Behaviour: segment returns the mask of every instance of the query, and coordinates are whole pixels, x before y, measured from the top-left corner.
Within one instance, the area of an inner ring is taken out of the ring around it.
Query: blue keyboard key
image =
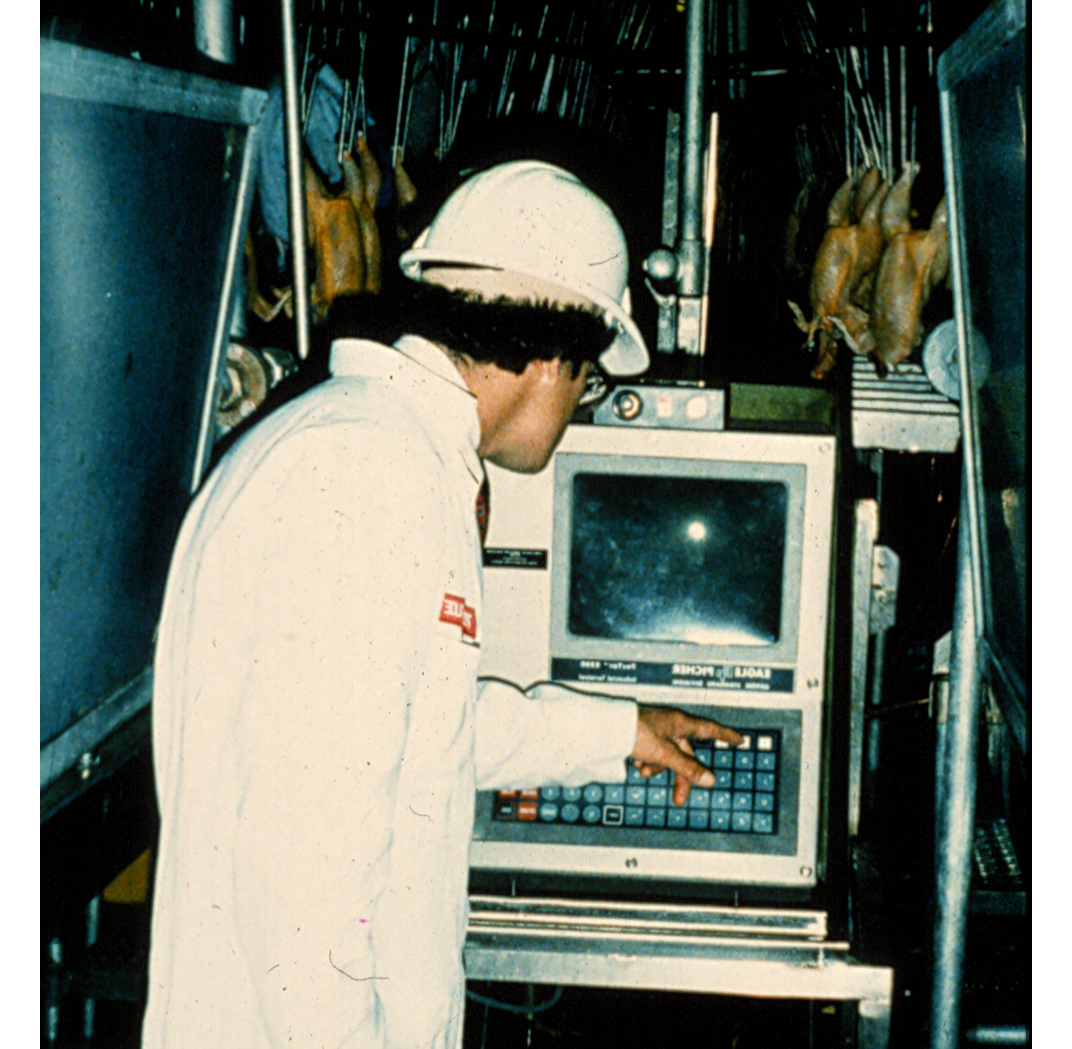
[[[665,769],[656,775],[652,776],[648,782],[650,785],[659,786],[668,786],[670,782],[670,774],[669,770]]]
[[[749,751],[738,751],[735,756],[735,767],[738,769],[754,769],[755,765],[756,753]]]
[[[539,808],[539,818],[546,822],[552,822],[557,819],[559,811],[558,805],[550,802],[545,802]]]
[[[581,800],[582,794],[581,788],[577,787],[568,787],[562,789],[562,797],[567,802],[576,802]]]
[[[592,783],[583,788],[583,797],[585,801],[591,804],[600,802],[603,798],[603,788],[601,784]]]
[[[647,795],[647,788],[644,786],[627,786],[625,800],[628,805],[637,805],[642,806],[646,803]]]
[[[620,804],[624,803],[625,797],[625,786],[620,784],[608,785],[604,787],[604,801],[611,804]]]
[[[705,748],[701,749],[697,748],[695,751],[695,759],[701,764],[707,767],[711,767],[712,763],[712,750]]]
[[[763,813],[757,812],[753,814],[752,828],[755,833],[773,833],[773,816],[768,813]]]
[[[728,770],[718,770],[714,773],[715,777],[715,784],[716,788],[727,788],[732,787],[733,781],[733,773]]]
[[[733,751],[725,750],[716,750],[714,753],[714,768],[733,768],[734,756]]]
[[[682,807],[673,807],[668,810],[667,818],[668,826],[672,828],[683,828],[687,826],[688,814],[688,810]]]
[[[658,809],[648,808],[646,815],[646,825],[650,827],[662,827],[666,825],[666,809]]]
[[[752,801],[753,795],[750,793],[733,793],[732,805],[733,811],[738,811],[745,810],[750,811],[752,808]]]
[[[607,826],[622,826],[624,819],[624,808],[619,804],[610,804],[604,806],[602,823]]]
[[[580,808],[575,804],[571,803],[563,804],[560,815],[563,821],[569,823],[574,823],[580,818]]]
[[[699,809],[707,809],[710,805],[711,791],[693,787],[689,796],[688,803],[690,808]]]
[[[543,787],[540,792],[542,800],[549,801],[554,801],[558,799],[561,792],[559,786],[551,786]]]
[[[590,804],[585,806],[582,813],[582,818],[585,823],[592,824],[600,822],[602,815],[602,807],[595,804]]]
[[[736,790],[750,790],[754,789],[754,773],[750,771],[738,771],[734,773],[734,780],[733,785]]]
[[[647,805],[653,807],[664,807],[668,804],[669,790],[665,787],[649,787],[647,791]]]
[[[774,798],[773,794],[765,793],[760,793],[755,795],[755,800],[754,809],[758,812],[767,812],[769,813],[774,811]]]
[[[734,812],[732,815],[732,827],[734,831],[739,831],[748,832],[752,830],[753,813],[749,812]]]
[[[631,784],[644,783],[646,782],[639,769],[634,766],[631,761],[627,765],[627,771],[626,782]]]
[[[773,771],[776,769],[777,757],[775,753],[767,752],[761,752],[756,755],[756,769],[763,771]]]
[[[696,829],[700,830],[707,829],[708,825],[708,812],[700,810],[694,809],[689,811],[689,815],[688,820],[690,829]]]
[[[775,789],[775,774],[767,772],[757,772],[755,776],[756,789],[762,791],[773,792]]]
[[[732,796],[730,791],[712,791],[711,806],[712,809],[728,810],[731,806],[731,798]]]
[[[625,812],[626,816],[625,823],[629,826],[642,826],[644,822],[644,815],[645,811],[643,807],[635,807],[631,806],[626,808]]]
[[[710,829],[714,831],[728,831],[731,826],[731,813],[727,811],[712,811],[710,815]]]

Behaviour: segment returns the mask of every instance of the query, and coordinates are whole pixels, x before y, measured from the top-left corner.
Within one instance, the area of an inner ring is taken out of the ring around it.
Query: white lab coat
[[[395,347],[344,339],[332,348],[333,379],[272,414],[231,450],[198,494],[180,533],[168,582],[156,651],[153,724],[161,835],[156,878],[144,1047],[178,1049],[329,1047],[456,1048],[462,1033],[467,868],[476,788],[620,780],[636,734],[636,705],[540,685],[527,695],[497,681],[476,689],[482,616],[480,549],[473,505],[483,476],[475,401],[447,356],[423,339],[406,336]]]

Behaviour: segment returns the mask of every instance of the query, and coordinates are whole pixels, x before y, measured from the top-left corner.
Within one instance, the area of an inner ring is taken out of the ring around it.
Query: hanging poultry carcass
[[[947,275],[949,266],[948,213],[944,196],[934,211],[929,229],[895,233],[885,250],[876,275],[869,329],[874,342],[872,358],[880,375],[907,358],[922,339],[921,314],[931,292]]]
[[[798,326],[806,333],[809,347],[819,335],[818,360],[812,374],[814,378],[824,378],[836,363],[836,332],[853,331],[856,344],[867,344],[867,313],[853,302],[854,292],[874,269],[882,253],[884,239],[879,220],[880,210],[889,190],[876,171],[862,175],[858,188],[853,178],[846,179],[832,198],[827,214],[828,228],[817,253],[810,284],[811,321],[806,320],[797,303],[789,302]],[[858,207],[860,220],[853,224],[853,220]]]

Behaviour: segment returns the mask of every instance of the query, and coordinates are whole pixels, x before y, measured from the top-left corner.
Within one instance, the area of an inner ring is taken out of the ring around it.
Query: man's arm
[[[674,801],[680,805],[686,802],[691,784],[713,787],[713,774],[693,758],[689,738],[722,739],[736,745],[742,738],[733,730],[669,707],[639,706],[632,700],[588,694],[551,683],[541,683],[525,691],[496,678],[481,681],[477,723],[477,782],[480,789],[530,787],[546,783],[581,785],[588,782],[618,782],[624,778],[624,760],[631,756],[645,777],[670,767],[675,773]]]

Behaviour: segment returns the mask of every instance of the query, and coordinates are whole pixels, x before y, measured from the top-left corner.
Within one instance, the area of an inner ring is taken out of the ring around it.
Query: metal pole
[[[308,284],[305,249],[305,232],[306,228],[302,173],[302,145],[299,127],[299,109],[300,103],[297,80],[294,0],[281,0],[283,44],[283,88],[289,209],[293,271],[293,299],[295,314],[298,355],[303,360],[308,357],[310,341],[308,311]]]
[[[681,235],[679,245],[679,292],[684,295],[701,295],[703,288],[702,246],[703,204],[703,157],[705,134],[703,107],[704,91],[704,0],[690,0],[688,10],[683,126]]]
[[[954,309],[958,333],[963,467],[958,536],[957,583],[947,725],[936,771],[940,794],[936,832],[936,901],[931,1019],[931,1049],[954,1049],[958,1046],[961,989],[971,873],[981,679],[980,668],[982,618],[980,541],[976,484],[976,439],[969,355],[967,351],[967,304],[958,203],[954,181],[956,146],[956,130],[948,91],[941,91],[940,98],[950,231],[951,266],[954,286]]]
[[[198,50],[210,58],[222,63],[233,64],[235,60],[233,4],[231,0],[195,0],[193,9],[195,44]]]
[[[970,539],[963,512],[964,501],[972,498],[965,475],[958,546],[958,574],[954,613],[954,631],[949,700],[944,746],[939,750],[936,777],[941,792],[936,831],[936,897],[931,1014],[931,1049],[957,1049],[959,1042],[960,1003],[972,862],[980,692],[979,648],[974,606]]]
[[[689,0],[686,39],[685,92],[682,124],[683,128],[681,166],[681,220],[677,252],[677,288],[678,292],[676,345],[686,353],[691,362],[689,379],[699,379],[702,373],[703,327],[704,320],[703,299],[705,278],[704,245],[702,240],[704,183],[703,151],[706,137],[704,123],[704,24],[705,0]]]

